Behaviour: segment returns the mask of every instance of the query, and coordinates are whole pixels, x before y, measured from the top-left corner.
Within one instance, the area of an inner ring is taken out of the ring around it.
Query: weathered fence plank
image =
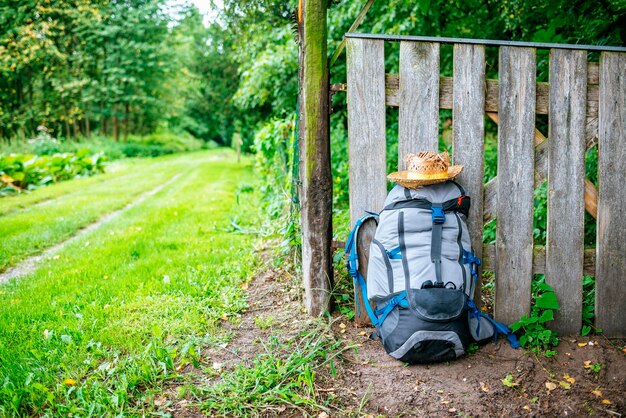
[[[347,100],[348,112],[350,217],[352,226],[367,211],[381,211],[386,194],[386,145],[384,46],[383,41],[373,40],[347,39],[347,79],[348,83]],[[362,314],[355,319],[358,324],[365,324],[369,322],[359,294],[358,301],[362,306],[356,312]],[[368,248],[370,243],[363,240],[363,248]]]
[[[499,105],[498,156],[496,259],[495,307],[494,311],[496,319],[505,323],[512,323],[530,310],[530,290],[532,275],[533,235],[534,132],[535,128],[536,61],[535,50],[531,48],[501,47],[499,65]]]
[[[399,158],[398,165],[400,170],[404,170],[406,166],[404,159],[407,154],[425,150],[438,151],[439,103],[439,44],[433,43],[400,42],[399,102],[399,117],[398,148]]]
[[[533,274],[546,274],[546,254],[545,247],[539,246],[534,246],[533,251]],[[483,271],[495,271],[495,245],[484,245],[482,263]],[[584,255],[583,274],[594,276],[596,269],[595,264],[595,259],[596,253],[595,248],[584,249]]]
[[[535,187],[539,186],[547,177],[548,167],[548,140],[537,130],[535,130]],[[483,222],[487,223],[494,219],[496,215],[497,197],[497,177],[495,177],[484,185],[484,203]],[[597,191],[595,185],[590,181],[586,179],[584,193],[584,203],[586,211],[595,218],[597,217]],[[586,149],[589,149],[597,144],[597,118],[595,118],[596,124],[596,130],[593,134],[593,136],[589,136],[589,125],[587,125],[585,136],[586,144]],[[489,118],[498,123],[499,119],[496,113],[488,113]]]
[[[477,257],[482,258],[483,215],[483,199],[484,151],[484,116],[485,86],[485,46],[454,44],[453,71],[454,80],[453,95],[453,152],[454,164],[464,164],[464,170],[458,178],[472,200],[468,221],[468,226],[472,240],[472,246]],[[480,278],[476,286],[475,295],[481,294]],[[480,297],[473,298],[480,304]]]
[[[596,327],[604,330],[604,335],[611,337],[626,337],[626,258],[624,254],[626,231],[626,207],[623,202],[624,189],[623,184],[626,167],[626,54],[603,52],[600,61],[600,81],[598,159],[598,172],[599,184],[598,199],[596,277],[596,300],[595,305]]]
[[[584,134],[586,119],[585,99],[587,88],[587,52],[583,51],[553,49],[550,53],[550,79],[548,185],[548,204],[546,254],[546,282],[553,287],[559,300],[560,310],[556,312],[554,321],[549,326],[560,334],[579,334],[582,324],[582,287],[584,243],[584,203],[583,196],[585,184],[585,155],[586,147]]]

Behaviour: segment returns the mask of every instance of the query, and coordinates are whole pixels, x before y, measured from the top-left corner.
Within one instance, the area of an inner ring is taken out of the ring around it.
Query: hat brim
[[[451,180],[458,176],[462,171],[464,167],[461,165],[456,165],[448,167],[447,177],[437,178],[408,178],[410,174],[416,174],[408,171],[401,171],[392,173],[387,176],[388,179],[406,188],[415,189],[423,186],[441,183]]]

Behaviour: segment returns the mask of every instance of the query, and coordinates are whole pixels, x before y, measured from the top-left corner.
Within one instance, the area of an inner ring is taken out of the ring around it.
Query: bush
[[[0,196],[10,194],[20,190],[31,190],[45,185],[78,177],[85,177],[104,172],[103,164],[106,159],[101,152],[90,156],[88,150],[84,149],[74,153],[67,153],[37,156],[32,154],[12,154],[0,157]]]

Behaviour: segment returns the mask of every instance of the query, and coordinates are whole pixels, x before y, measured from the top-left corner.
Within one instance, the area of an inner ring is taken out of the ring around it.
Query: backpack
[[[495,342],[499,334],[505,334],[514,348],[520,346],[510,329],[477,309],[472,299],[478,275],[476,269],[481,260],[474,256],[466,222],[471,200],[460,185],[453,180],[413,190],[397,185],[389,192],[380,215],[369,213],[356,223],[346,243],[347,267],[355,282],[355,291],[361,290],[368,315],[377,330],[373,335],[380,338],[387,353],[394,358],[410,364],[447,361],[462,356],[472,342],[484,342],[493,337]],[[370,217],[378,221],[375,236],[370,246],[367,283],[358,271],[357,239],[360,226]]]

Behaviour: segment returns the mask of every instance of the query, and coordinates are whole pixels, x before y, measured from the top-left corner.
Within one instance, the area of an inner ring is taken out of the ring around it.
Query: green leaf
[[[538,320],[539,323],[543,323],[554,320],[554,311],[552,310],[544,310],[540,318]]]
[[[560,309],[558,301],[555,292],[545,292],[538,297],[536,301],[536,307],[543,309],[552,309],[556,310]]]
[[[588,335],[591,331],[591,327],[586,325],[585,324],[582,328],[581,335],[584,336]]]

